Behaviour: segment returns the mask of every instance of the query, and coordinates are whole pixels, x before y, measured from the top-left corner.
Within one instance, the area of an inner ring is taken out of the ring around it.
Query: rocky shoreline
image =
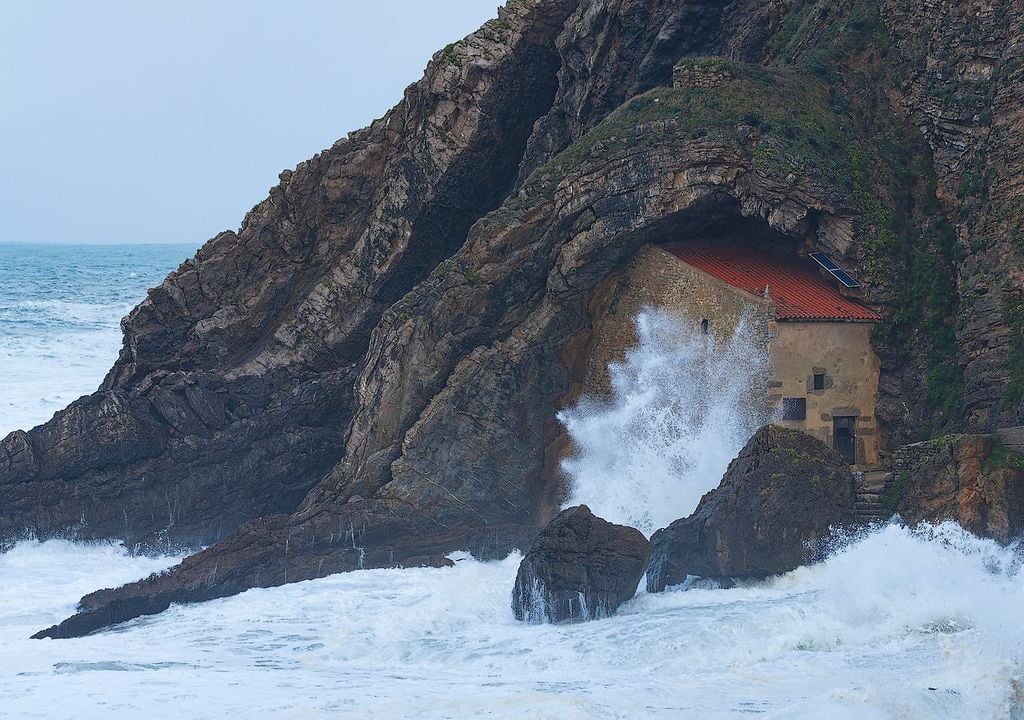
[[[612,614],[621,603],[632,598],[644,573],[648,592],[661,592],[672,586],[684,586],[699,578],[701,586],[726,587],[779,575],[824,558],[831,543],[866,527],[854,514],[855,485],[853,475],[836,452],[803,433],[767,425],[756,432],[729,467],[717,488],[707,493],[693,513],[654,533],[649,547],[641,546],[648,561],[637,567],[639,531],[609,524],[593,516],[585,506],[565,510],[543,531],[522,562],[513,593],[512,609],[519,620],[563,622],[596,619]],[[1024,457],[1000,445],[995,436],[953,436],[902,448],[893,464],[909,479],[887,500],[895,510],[892,520],[914,525],[954,520],[977,535],[1008,543],[1024,534]],[[590,526],[605,529],[600,542],[589,541]],[[573,526],[583,526],[588,532],[578,532]]]
[[[488,559],[531,544],[558,512],[566,490],[558,467],[568,443],[555,415],[580,394],[595,328],[611,308],[599,301],[643,246],[684,235],[780,237],[832,256],[863,278],[865,299],[887,318],[871,340],[881,363],[877,420],[907,477],[898,512],[914,520],[951,515],[982,533],[1007,539],[1019,522],[1017,467],[970,474],[997,450],[965,440],[951,456],[900,450],[919,437],[983,434],[1024,423],[1021,228],[1020,126],[1022,19],[999,6],[976,12],[950,3],[826,1],[661,3],[638,0],[513,0],[477,32],[435,54],[422,77],[384,117],[288,171],[236,231],[221,232],[165,280],[123,321],[124,348],[100,388],[38,427],[0,440],[0,544],[25,535],[120,539],[139,551],[208,546],[165,574],[83,597],[79,614],[43,635],[69,637],[168,607],[360,568],[437,563],[458,548]],[[658,576],[671,583],[692,566],[666,563],[663,547],[685,555],[704,540],[692,534],[726,512],[720,492],[653,544]],[[811,495],[847,481],[826,450],[809,452],[825,469]],[[739,514],[714,531],[722,542],[750,531]],[[712,576],[756,566],[717,561],[701,568]],[[768,475],[749,486],[789,497]],[[781,568],[795,556],[769,538]],[[957,466],[955,481],[935,480],[945,463]],[[847,514],[846,502],[829,507],[829,519]],[[799,523],[785,541],[805,536]]]

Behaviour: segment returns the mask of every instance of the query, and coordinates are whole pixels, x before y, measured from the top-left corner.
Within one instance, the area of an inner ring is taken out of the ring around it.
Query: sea
[[[172,609],[73,640],[29,640],[30,634],[67,616],[84,593],[138,579],[179,562],[176,556],[133,556],[117,543],[26,539],[0,555],[0,718],[136,719],[250,718],[606,718],[910,720],[1024,718],[1024,578],[1021,549],[977,538],[952,523],[909,529],[896,522],[835,539],[826,560],[769,580],[730,589],[675,589],[654,595],[641,591],[612,618],[575,625],[521,624],[511,616],[510,594],[521,555],[484,563],[458,551],[450,568],[359,571]],[[707,348],[653,310],[638,318],[639,344],[613,372],[614,397],[585,400],[560,416],[580,451],[564,467],[572,483],[572,502],[587,502],[607,517],[650,529],[692,510],[700,493],[712,486],[759,417],[735,392],[709,402],[707,387],[726,368],[738,382],[757,382],[758,364],[737,337],[725,348]],[[0,434],[38,424],[76,397],[95,390],[120,349],[119,320],[195,248],[191,246],[0,245]]]

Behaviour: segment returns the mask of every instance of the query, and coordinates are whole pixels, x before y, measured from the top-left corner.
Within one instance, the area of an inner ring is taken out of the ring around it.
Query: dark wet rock
[[[455,563],[448,557],[441,555],[429,555],[427,556],[415,556],[408,558],[402,562],[401,566],[407,568],[438,568],[453,567]]]
[[[211,545],[163,575],[88,596],[60,634],[77,634],[163,607],[363,567],[389,567],[462,549],[490,558],[529,544],[555,513],[564,489],[558,467],[565,441],[555,413],[576,398],[596,317],[594,297],[617,280],[643,244],[737,234],[787,238],[806,250],[823,250],[862,279],[864,298],[888,312],[904,300],[899,288],[936,288],[927,307],[899,307],[901,323],[876,334],[882,373],[878,415],[889,437],[904,440],[936,422],[987,424],[1022,411],[1019,399],[1000,400],[1015,364],[1012,303],[1022,285],[1011,201],[1020,190],[1020,74],[1007,71],[1020,53],[1020,16],[951,7],[932,23],[933,4],[882,2],[880,15],[863,3],[610,0],[516,0],[476,33],[435,54],[422,78],[386,116],[289,171],[235,231],[219,234],[166,279],[124,322],[125,347],[102,387],[38,428],[0,440],[0,544],[24,533],[120,538],[139,548]],[[964,402],[925,403],[924,377],[951,377],[964,371]],[[974,24],[999,52],[976,58],[962,37]],[[917,328],[930,328],[953,354],[932,369],[938,346]],[[940,208],[931,184],[906,179],[929,176],[936,151]],[[955,226],[954,248],[941,247],[945,211]],[[966,311],[964,325],[954,322],[960,295]],[[997,261],[978,258],[991,240]]]
[[[535,121],[552,104],[559,61],[553,42],[576,0],[545,0],[518,4],[474,34],[434,57],[421,80],[407,88],[402,101],[382,118],[281,175],[279,184],[245,218],[239,231],[218,234],[175,271],[123,320],[124,343],[118,360],[97,392],[76,402],[42,426],[0,441],[0,542],[30,531],[36,536],[113,537],[142,548],[197,547],[219,541],[249,519],[295,510],[306,494],[346,456],[345,436],[361,402],[355,393],[374,327],[394,323],[384,312],[461,246],[472,223],[500,204],[513,187],[520,158]]]
[[[646,567],[650,552],[650,544],[643,534],[634,528],[613,524],[593,515],[588,507],[581,505],[564,510],[542,531],[520,564],[513,592],[512,608],[517,620],[559,622],[598,619],[612,615],[622,603],[632,598]]]
[[[768,425],[757,432],[729,466],[719,486],[705,495],[692,515],[656,532],[651,538],[652,552],[647,575],[648,591],[657,592],[684,582],[689,574],[706,578],[759,578],[789,571],[814,559],[833,530],[851,525],[854,514],[853,475],[839,454],[803,432]]]
[[[385,309],[375,293],[375,272],[385,279],[414,252],[441,251],[424,238],[407,247],[396,239],[359,257],[374,261],[358,270],[342,262],[293,306],[275,306],[281,329],[269,334],[227,374],[256,393],[271,392],[280,379],[281,400],[248,413],[244,426],[266,434],[266,445],[254,439],[246,447],[175,444],[177,455],[162,454],[163,435],[137,449],[163,468],[142,480],[136,462],[119,465],[111,455],[101,469],[86,469],[45,500],[67,504],[47,519],[51,531],[93,497],[86,531],[122,535],[123,512],[103,494],[123,491],[118,500],[139,497],[139,511],[127,515],[157,537],[184,538],[190,526],[226,536],[161,577],[92,595],[82,602],[83,622],[73,621],[60,632],[74,632],[177,602],[200,600],[360,567],[394,566],[411,556],[468,549],[479,557],[499,557],[530,542],[555,513],[562,490],[558,449],[563,441],[555,413],[572,399],[579,363],[572,349],[585,347],[595,322],[589,302],[602,280],[620,275],[642,245],[705,231],[710,221],[725,228],[756,222],[764,231],[801,237],[824,217],[848,217],[847,200],[838,198],[822,175],[813,170],[790,183],[788,165],[760,168],[741,136],[697,137],[685,126],[662,123],[640,143],[632,142],[636,114],[679,112],[669,102],[690,102],[686,90],[662,89],[615,113],[595,128],[596,135],[621,138],[612,144],[591,145],[588,139],[566,159],[536,173],[498,209],[476,222],[461,247]],[[330,446],[300,445],[302,452],[274,455],[308,462],[270,479],[258,465],[238,460],[301,437],[301,428],[330,419]],[[3,517],[10,527],[32,522],[38,479],[10,487],[0,464],[0,494],[24,493]],[[213,461],[222,468],[192,492],[177,496],[164,482],[193,466]],[[245,518],[230,501],[237,493],[291,513],[227,530]],[[122,363],[115,369],[135,392],[147,393],[165,370],[145,374]],[[774,93],[754,69],[740,82],[744,92]],[[298,484],[313,485],[294,509],[294,495],[268,499],[270,493]],[[151,506],[181,497],[173,526]],[[90,451],[95,438],[88,431],[71,433],[70,444]],[[172,402],[160,412],[181,425],[186,409]],[[57,455],[35,452],[35,465],[57,466]],[[115,436],[126,445],[149,436],[128,431]],[[222,374],[213,358],[194,377]],[[307,384],[299,368],[328,368]],[[215,445],[228,436],[222,430],[209,435]],[[803,83],[794,76],[785,81],[798,92]],[[732,115],[724,112],[718,120],[732,129]],[[102,479],[103,493],[84,490]],[[326,464],[330,466],[318,480],[310,475]],[[363,310],[368,325],[353,324]],[[345,536],[356,534],[359,553]],[[438,57],[427,78],[444,65]],[[48,428],[64,427],[61,414]],[[294,429],[288,414],[303,421]],[[183,466],[166,465],[175,456]]]

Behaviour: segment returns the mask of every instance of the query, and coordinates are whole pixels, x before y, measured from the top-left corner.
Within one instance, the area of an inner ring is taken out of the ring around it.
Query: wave
[[[639,595],[612,618],[575,626],[525,625],[513,620],[508,600],[520,556],[486,564],[456,553],[454,568],[360,571],[184,607],[74,641],[28,641],[28,634],[66,612],[81,589],[122,582],[177,560],[134,558],[109,546],[26,542],[0,558],[0,638],[8,649],[0,663],[18,659],[18,672],[0,672],[0,693],[11,716],[98,718],[145,713],[149,717],[300,717],[344,713],[346,717],[638,718],[877,718],[926,719],[1023,717],[1020,691],[1024,630],[1018,620],[1024,589],[1019,548],[1002,548],[949,524],[912,530],[892,524],[838,542],[828,560],[761,583],[729,590],[695,590]],[[73,711],[47,705],[46,697],[77,697]]]
[[[704,334],[663,310],[647,309],[636,320],[638,347],[627,351],[624,362],[610,365],[611,397],[607,402],[587,398],[558,416],[571,438],[575,454],[561,464],[572,488],[566,505],[587,504],[595,514],[608,520],[638,528],[647,535],[692,512],[703,494],[717,486],[730,462],[758,427],[769,419],[768,409],[751,404],[750,397],[765,397],[768,363],[765,344],[756,337],[756,324],[749,318],[742,319],[734,333],[724,342]]]

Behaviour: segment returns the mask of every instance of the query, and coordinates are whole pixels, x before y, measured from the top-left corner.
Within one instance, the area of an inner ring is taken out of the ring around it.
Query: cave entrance
[[[692,325],[696,333],[709,334],[719,342],[727,342],[741,322],[753,322],[769,356],[769,374],[765,398],[752,398],[751,403],[762,403],[772,411],[772,421],[807,433],[840,452],[849,464],[878,464],[879,435],[874,416],[880,363],[871,346],[871,330],[882,317],[859,298],[856,281],[844,283],[808,255],[821,250],[816,245],[816,234],[809,231],[806,242],[771,229],[762,219],[742,218],[733,205],[722,203],[695,217],[682,218],[662,230],[650,250],[641,250],[631,270],[634,282],[644,287],[645,295]]]

